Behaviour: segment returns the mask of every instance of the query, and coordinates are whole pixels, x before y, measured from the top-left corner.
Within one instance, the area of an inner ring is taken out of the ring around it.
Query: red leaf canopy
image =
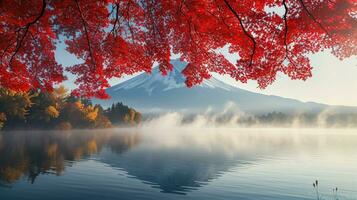
[[[154,62],[159,63],[161,72],[165,74],[174,67],[170,64],[170,57],[172,53],[180,55],[182,59],[189,63],[182,73],[186,76],[186,84],[190,87],[210,77],[211,72],[227,74],[238,81],[256,80],[261,88],[273,83],[278,72],[286,74],[293,79],[306,79],[311,76],[311,65],[307,55],[331,48],[333,54],[341,59],[357,54],[357,2],[353,0],[184,0],[13,0],[1,0],[0,8],[0,86],[17,91],[25,91],[32,88],[47,90],[51,90],[53,86],[65,80],[63,73],[64,69],[55,59],[56,43],[62,35],[65,39],[68,51],[84,62],[65,69],[76,75],[78,88],[73,91],[78,96],[105,98],[107,96],[104,90],[109,86],[107,79],[143,71],[150,72]],[[239,57],[236,63],[231,63],[220,53],[215,50],[228,46],[230,53],[236,53]]]

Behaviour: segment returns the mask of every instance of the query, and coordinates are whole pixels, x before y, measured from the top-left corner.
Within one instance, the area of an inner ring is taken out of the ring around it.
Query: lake
[[[23,132],[4,132],[0,134],[0,200],[25,199],[31,200],[52,199],[85,199],[89,200],[124,199],[132,200],[139,199],[200,199],[209,200],[232,199],[255,200],[259,199],[270,200],[317,199],[317,193],[324,199],[357,199],[357,130],[321,129],[287,129],[201,128],[174,128],[170,129],[139,128],[135,129],[85,130],[58,132],[43,131]],[[319,180],[318,191],[311,185],[315,180]],[[332,190],[338,186],[337,194]]]

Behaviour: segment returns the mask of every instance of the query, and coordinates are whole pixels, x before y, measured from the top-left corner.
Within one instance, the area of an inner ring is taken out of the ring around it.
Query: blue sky
[[[357,106],[357,57],[348,58],[342,61],[332,55],[328,52],[322,52],[311,56],[310,57],[314,68],[313,71],[313,77],[305,81],[292,80],[282,74],[279,74],[276,81],[266,89],[262,90],[257,88],[257,85],[253,80],[245,84],[238,82],[226,76],[214,76],[225,82],[234,86],[254,92],[297,99],[303,101],[310,101],[335,105],[340,105]],[[65,67],[80,62],[77,58],[65,51],[65,45],[61,43],[57,45],[56,60]],[[71,89],[75,88],[74,78],[71,74],[66,74],[70,80],[63,82],[65,86]],[[114,85],[130,78],[130,75],[121,79],[116,79],[110,80],[110,84]],[[235,60],[236,56],[223,52],[229,60]]]

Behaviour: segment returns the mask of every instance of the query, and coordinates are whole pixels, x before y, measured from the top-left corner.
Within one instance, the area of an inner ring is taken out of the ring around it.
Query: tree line
[[[78,129],[109,128],[118,125],[126,125],[130,126],[139,124],[141,120],[141,114],[134,109],[127,106],[122,103],[113,104],[113,106],[105,110],[102,106],[92,104],[91,100],[76,97],[68,94],[68,91],[65,87],[61,86],[51,91],[52,92],[46,91],[32,90],[28,92],[18,92],[3,88],[0,88],[0,129],[10,130],[17,129],[61,129],[59,130]]]

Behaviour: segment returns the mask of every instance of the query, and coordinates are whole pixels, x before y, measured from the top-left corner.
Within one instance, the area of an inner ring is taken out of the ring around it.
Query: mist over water
[[[142,127],[151,127],[162,128],[175,127],[198,128],[245,128],[250,127],[254,128],[273,127],[296,128],[357,128],[357,114],[351,113],[346,113],[344,114],[336,112],[333,108],[326,109],[319,113],[289,113],[273,112],[265,114],[257,115],[243,112],[237,105],[232,102],[228,102],[222,109],[222,111],[218,112],[210,108],[208,108],[205,112],[196,114],[188,114],[185,112],[168,112],[146,118],[143,123]]]
[[[199,200],[236,199],[257,200],[255,199],[281,200],[316,199],[311,181],[318,179],[321,187],[320,192],[324,200],[333,199],[331,187],[339,187],[340,193],[337,197],[341,200],[357,200],[357,191],[355,187],[357,179],[356,169],[357,165],[357,135],[355,130],[330,129],[256,128],[200,128],[196,122],[196,129],[191,125],[184,126],[172,123],[181,119],[179,115],[172,114],[163,117],[161,126],[155,121],[137,128],[125,128],[99,130],[51,131],[31,131],[5,132],[0,135],[0,199],[26,199],[30,200],[51,199],[87,199],[91,200],[114,199],[166,199],[170,200],[195,199]]]

